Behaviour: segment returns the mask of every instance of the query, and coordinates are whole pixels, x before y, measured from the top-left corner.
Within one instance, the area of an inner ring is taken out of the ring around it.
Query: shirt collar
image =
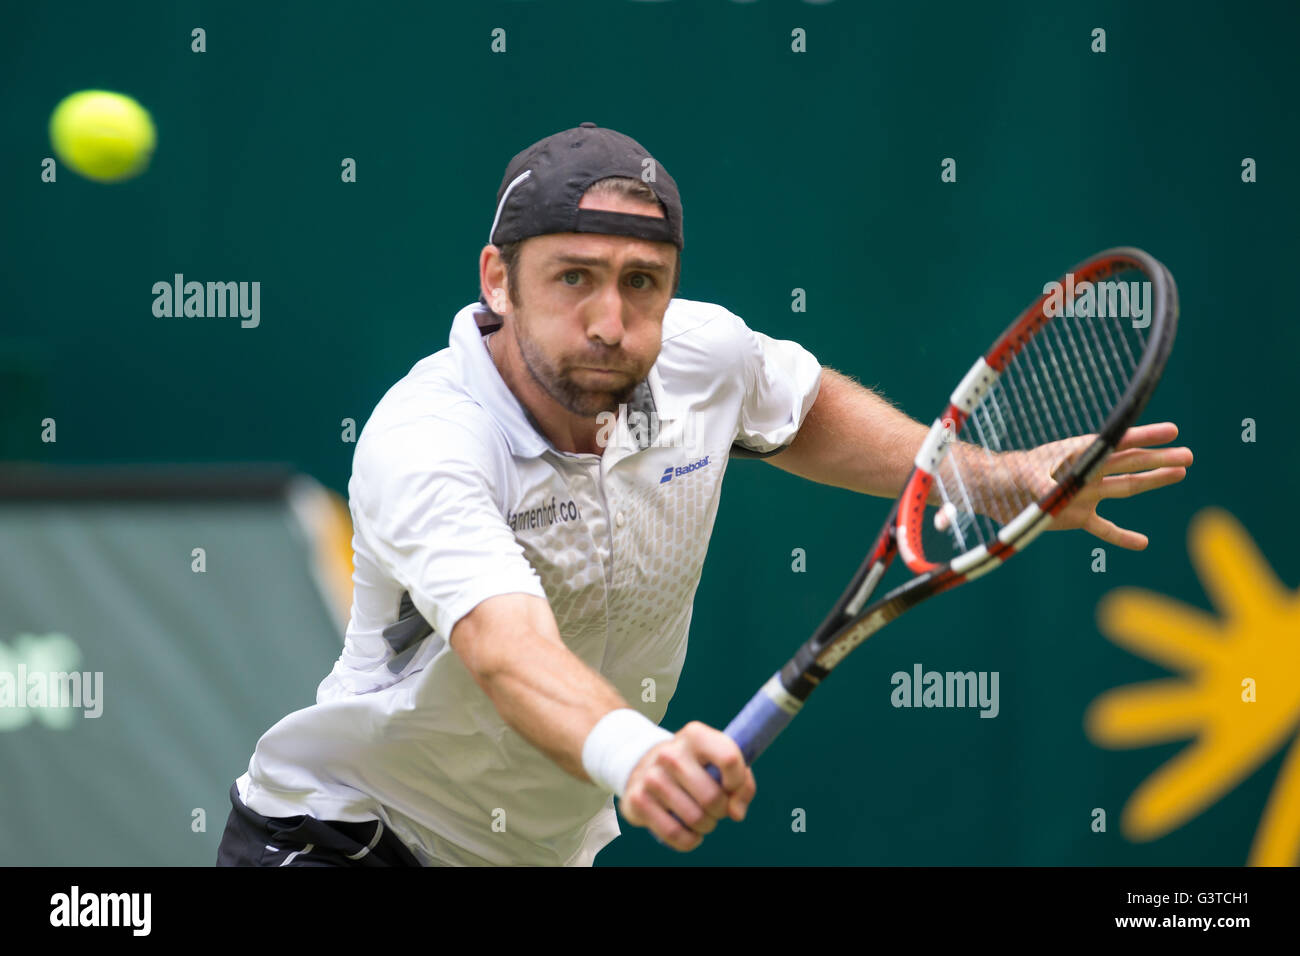
[[[520,457],[536,457],[552,447],[531,423],[524,408],[506,385],[487,350],[482,337],[500,327],[497,318],[480,303],[474,303],[460,310],[453,320],[449,344],[467,390],[471,397],[484,408],[503,429],[513,455]]]

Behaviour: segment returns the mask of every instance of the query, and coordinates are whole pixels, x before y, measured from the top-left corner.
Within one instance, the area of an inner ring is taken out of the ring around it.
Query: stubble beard
[[[536,384],[556,402],[572,414],[585,418],[595,418],[603,412],[616,412],[620,406],[627,403],[645,376],[635,377],[624,387],[615,391],[587,389],[577,384],[568,373],[557,367],[528,334],[523,323],[516,321],[516,338],[525,367]]]

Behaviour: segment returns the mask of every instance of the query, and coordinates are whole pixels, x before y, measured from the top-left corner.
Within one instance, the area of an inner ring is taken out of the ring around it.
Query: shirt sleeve
[[[780,451],[792,441],[816,399],[820,389],[822,366],[812,354],[794,341],[773,338],[752,329],[736,316],[746,390],[739,420],[733,453],[740,457],[766,457]]]
[[[457,422],[425,417],[390,426],[374,434],[364,433],[355,453],[352,494],[365,540],[382,567],[409,593],[416,609],[443,638],[449,637],[456,623],[486,598],[508,593],[526,593],[546,598],[539,579],[504,518],[498,499],[503,490],[504,450],[494,448],[473,428]]]

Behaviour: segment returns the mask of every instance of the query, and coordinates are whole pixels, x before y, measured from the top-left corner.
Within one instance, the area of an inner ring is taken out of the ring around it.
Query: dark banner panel
[[[189,481],[166,499],[124,500],[115,493],[126,486],[158,488],[159,476],[140,471],[95,480],[85,475],[72,482],[47,474],[50,497],[18,496],[12,484],[0,480],[0,561],[0,767],[0,865],[212,865],[229,808],[228,788],[246,766],[258,737],[285,713],[314,702],[316,684],[327,673],[341,645],[341,628],[322,588],[313,534],[291,503],[324,492],[292,483],[272,492],[276,478],[232,482],[227,475]]]

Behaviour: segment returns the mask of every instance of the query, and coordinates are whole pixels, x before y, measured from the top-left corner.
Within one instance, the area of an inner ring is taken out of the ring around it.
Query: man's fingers
[[[1100,498],[1125,498],[1158,488],[1174,484],[1184,479],[1186,475],[1186,467],[1165,467],[1136,474],[1116,475],[1103,478],[1100,484]]]
[[[682,787],[672,771],[663,766],[656,766],[647,771],[645,778],[645,788],[659,805],[676,816],[681,823],[700,836],[707,835],[717,827],[717,818],[709,813],[705,807]],[[710,785],[717,787],[710,779]]]
[[[699,762],[698,756],[686,750],[666,749],[659,763],[668,770],[677,783],[715,822],[728,814],[727,794]],[[698,832],[709,832],[693,825]]]
[[[756,792],[756,785],[751,768],[745,767],[746,780],[737,793],[732,796],[729,805],[729,812],[733,819],[740,821],[744,819],[749,805]]]
[[[635,794],[630,794],[623,802],[629,806],[624,806],[624,816],[637,825],[647,826],[664,843],[681,852],[688,852],[698,847],[703,840],[703,836],[695,832],[665,810],[648,791],[642,790]],[[628,814],[629,807],[635,816]]]
[[[716,766],[721,773],[721,787],[729,793],[733,793],[744,785],[746,780],[746,764],[737,744],[723,733],[698,722],[693,722],[682,729],[689,735],[697,754],[704,763]]]
[[[1168,444],[1178,436],[1178,427],[1172,421],[1131,427],[1127,430],[1117,445],[1117,450],[1154,445]]]
[[[1188,467],[1194,462],[1191,450],[1186,447],[1152,449],[1142,448],[1135,448],[1113,453],[1108,457],[1102,468],[1101,475],[1112,475],[1157,469],[1163,467]]]
[[[1112,522],[1094,513],[1084,525],[1083,529],[1110,544],[1130,550],[1144,550],[1149,544],[1148,538],[1143,534],[1133,531],[1120,528]]]

